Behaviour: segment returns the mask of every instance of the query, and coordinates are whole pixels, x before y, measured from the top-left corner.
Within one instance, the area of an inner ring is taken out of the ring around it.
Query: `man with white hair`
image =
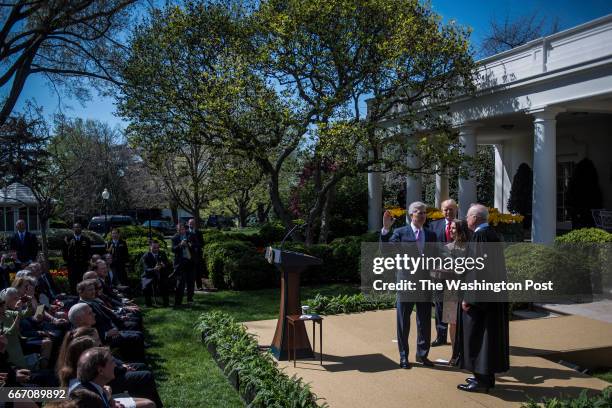
[[[400,368],[410,369],[411,365],[408,360],[409,349],[408,344],[408,338],[410,330],[410,316],[416,304],[417,320],[417,346],[416,361],[421,363],[425,366],[431,367],[435,365],[428,358],[431,335],[431,301],[408,301],[402,298],[398,291],[397,308],[397,338],[400,357]],[[395,220],[387,210],[383,215],[383,227],[381,231],[381,242],[409,242],[416,243],[416,248],[420,255],[434,256],[438,253],[430,253],[432,249],[431,243],[437,242],[435,234],[424,227],[426,219],[426,204],[417,201],[410,204],[408,209],[407,216],[410,220],[409,225],[395,229],[391,234],[391,228]]]
[[[77,303],[71,307],[68,313],[68,318],[70,322],[74,328],[85,327],[94,327],[96,322],[95,315],[91,308],[88,304],[84,303]]]
[[[473,376],[466,379],[466,383],[457,385],[460,390],[470,392],[486,392],[495,385],[495,373],[506,372],[509,368],[509,328],[507,303],[500,301],[493,302],[474,299],[465,299],[461,302],[462,310],[458,315],[456,340],[455,346],[459,356],[459,367],[472,372]],[[466,274],[466,281],[478,280],[485,278],[490,281],[496,281],[503,280],[505,276],[505,267],[503,253],[499,236],[488,224],[488,209],[480,204],[473,204],[467,212],[466,220],[469,228],[473,233],[468,245],[468,255],[473,258],[486,256],[485,268],[481,271],[471,271]]]

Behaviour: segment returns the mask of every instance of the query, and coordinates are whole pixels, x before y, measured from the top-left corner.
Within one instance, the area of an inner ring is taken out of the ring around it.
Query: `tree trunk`
[[[278,176],[278,172],[275,172],[270,175],[269,189],[271,202],[275,213],[280,220],[288,231],[292,229],[295,225],[289,213],[285,209],[280,198]],[[297,230],[292,233],[292,238],[297,241],[303,242],[304,238],[302,234]]]
[[[39,216],[39,222],[41,223],[40,228],[41,232],[42,250],[43,257],[46,264],[49,265],[49,256],[48,243],[47,230],[48,218],[44,219]]]
[[[330,229],[331,207],[333,203],[335,195],[335,185],[328,190],[327,195],[323,209],[321,217],[320,229],[319,238],[319,243],[327,243],[327,241]]]
[[[247,225],[248,210],[247,205],[243,202],[241,202],[239,206],[239,222],[240,228],[245,228]]]

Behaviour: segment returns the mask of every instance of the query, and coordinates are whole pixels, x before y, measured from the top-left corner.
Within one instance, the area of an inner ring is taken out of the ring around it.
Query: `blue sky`
[[[520,16],[536,11],[542,16],[550,18],[557,18],[561,29],[566,29],[608,14],[612,13],[612,0],[522,0],[518,1],[504,0],[474,0],[468,1],[446,0],[431,0],[432,8],[447,21],[453,19],[458,23],[472,28],[472,44],[477,50],[488,29],[490,20],[494,17],[503,18],[508,14],[512,16]],[[83,104],[79,101],[61,96],[61,105],[58,100],[58,95],[47,85],[41,76],[30,76],[18,103],[17,110],[21,109],[26,100],[34,100],[37,104],[42,105],[46,115],[51,115],[60,111],[68,116],[95,119],[125,128],[126,123],[114,115],[113,99],[98,96],[96,91],[92,91],[92,100]],[[8,91],[2,88],[3,93]]]

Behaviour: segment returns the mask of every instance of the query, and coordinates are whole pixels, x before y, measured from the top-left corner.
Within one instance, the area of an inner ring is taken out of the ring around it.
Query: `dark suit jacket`
[[[185,248],[180,245],[181,241],[181,236],[177,233],[172,239],[172,247],[174,255],[174,264],[175,268],[181,265],[192,261],[195,255],[195,251],[192,248],[192,243],[189,239],[190,235],[188,232],[187,236],[188,244],[189,242],[188,248],[190,252],[191,256],[191,260],[185,259],[183,255],[183,249]]]
[[[119,239],[116,245],[113,245],[113,241],[109,240],[106,244],[106,252],[113,254],[113,261],[110,267],[119,268],[124,268],[129,262],[129,256],[128,247],[126,241],[122,239]]]
[[[53,299],[60,294],[60,290],[55,283],[52,276],[48,273],[44,272],[38,280],[38,286],[41,292],[45,294],[49,299]]]
[[[204,244],[203,233],[198,229],[194,230],[196,231],[188,231],[188,235],[190,236],[189,240],[192,245],[192,247],[197,254],[201,254]]]
[[[416,243],[416,238],[410,224],[396,229],[384,235],[381,234],[380,239],[382,242],[397,243]],[[425,235],[424,244],[425,242],[424,255],[428,257],[435,257],[440,255],[440,248],[434,243],[438,242],[435,233],[426,228],[421,228]],[[408,301],[412,299],[423,301],[431,301],[431,293],[422,291],[407,295],[403,292],[399,292],[398,296],[399,301]],[[420,279],[430,279],[429,271],[425,270],[421,270],[417,271],[409,277],[406,271],[399,270],[397,276],[397,280],[408,279],[412,281],[416,281]],[[416,247],[406,248],[412,257],[419,256]]]
[[[446,220],[447,219],[444,218],[430,222],[428,228],[433,232],[434,232],[439,242],[448,242],[446,238]]]
[[[92,309],[95,315],[96,321],[95,327],[97,330],[100,337],[103,341],[106,339],[106,333],[110,330],[114,328],[119,329],[122,323],[120,319],[109,309],[100,303],[94,300],[82,300],[82,299],[78,302],[88,304]]]
[[[157,262],[153,253],[149,252],[143,255],[141,259],[142,264],[143,268],[142,278],[148,278],[150,279],[162,277],[167,277],[170,273],[170,262],[166,256],[165,252],[161,251],[158,254],[158,260],[165,265],[159,272],[159,277],[154,269],[157,263]]]
[[[19,237],[19,233],[14,234],[10,241],[10,249],[16,252],[16,256],[18,261],[22,263],[31,262],[37,261],[36,260],[38,252],[38,241],[36,236],[28,231],[25,231],[23,242]]]
[[[63,257],[69,268],[79,267],[83,268],[87,268],[91,254],[91,247],[90,240],[82,234],[78,242],[73,235],[71,236],[66,238],[64,242],[64,247],[62,253]]]
[[[77,390],[81,389],[85,389],[89,391],[98,396],[99,399],[102,405],[106,408],[110,408],[111,405],[106,396],[101,395],[97,388],[91,383],[90,382],[82,383],[78,382],[69,390],[71,394]]]

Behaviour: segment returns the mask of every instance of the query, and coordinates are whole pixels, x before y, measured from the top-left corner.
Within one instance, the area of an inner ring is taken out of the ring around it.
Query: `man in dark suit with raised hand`
[[[19,219],[16,223],[16,231],[10,241],[10,250],[15,251],[16,255],[16,260],[23,266],[36,261],[38,253],[38,241],[35,235],[26,230],[26,224],[23,219]]]
[[[408,340],[410,329],[410,317],[415,306],[417,315],[417,344],[416,361],[430,367],[434,365],[428,358],[431,335],[431,301],[418,301],[403,299],[402,295],[398,292],[397,307],[397,338],[400,357],[400,368],[410,369],[411,365],[408,360],[409,351]],[[394,220],[388,211],[383,215],[383,227],[381,231],[381,241],[393,243],[414,243],[418,252],[417,256],[423,255],[434,256],[438,255],[437,251],[432,252],[432,243],[437,242],[435,234],[424,227],[426,219],[426,205],[421,202],[414,202],[409,205],[407,216],[410,221],[409,225],[390,231]]]
[[[442,202],[441,209],[444,215],[444,218],[430,222],[429,225],[429,229],[435,233],[438,241],[445,243],[452,242],[451,233],[451,226],[457,215],[458,206],[453,199],[449,199]],[[448,324],[443,322],[443,300],[434,300],[435,314],[436,330],[437,336],[430,346],[435,347],[447,344],[447,336]]]

